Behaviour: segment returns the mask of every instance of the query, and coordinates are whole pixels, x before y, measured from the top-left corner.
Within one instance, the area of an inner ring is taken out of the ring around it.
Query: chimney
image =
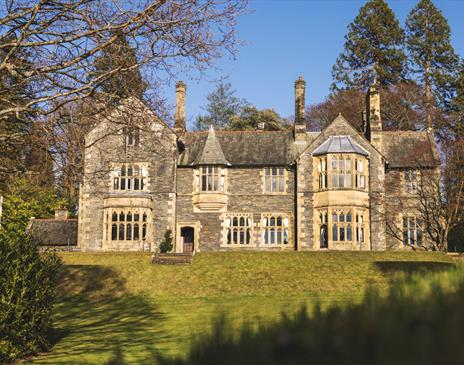
[[[186,130],[186,85],[182,81],[178,81],[176,85],[176,106],[174,120],[175,118],[174,126],[174,130],[179,134],[183,134]]]
[[[305,89],[306,83],[302,77],[300,76],[295,82],[295,120],[294,131],[295,141],[300,143],[306,141],[306,131],[305,108]]]
[[[375,84],[370,87],[366,96],[366,137],[371,143],[375,148],[381,151],[382,147],[382,123],[380,109],[380,97],[378,85]]]
[[[59,208],[55,210],[55,220],[64,220],[68,219],[68,210],[65,208]]]

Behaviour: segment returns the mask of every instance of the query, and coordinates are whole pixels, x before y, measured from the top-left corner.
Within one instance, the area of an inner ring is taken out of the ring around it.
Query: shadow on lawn
[[[164,321],[164,315],[153,304],[142,296],[129,294],[125,288],[125,283],[114,270],[105,267],[79,265],[81,266],[65,266],[61,275],[55,307],[53,340],[55,345],[51,352],[45,356],[45,363],[85,363],[87,358],[96,359],[95,363],[118,365],[125,364],[124,354],[130,352],[132,357],[131,362],[141,363],[148,358],[156,358],[160,355],[155,351],[156,340],[166,340],[166,335],[160,329],[160,321]]]
[[[389,277],[396,277],[399,275],[406,277],[417,274],[428,274],[438,272],[446,271],[456,265],[451,263],[432,261],[376,261],[374,263],[377,268],[381,270],[383,274],[387,275]]]

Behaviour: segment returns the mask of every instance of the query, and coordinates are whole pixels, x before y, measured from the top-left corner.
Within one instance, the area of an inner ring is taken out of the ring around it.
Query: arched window
[[[251,243],[252,237],[251,233],[252,221],[247,215],[237,214],[239,215],[233,215],[231,214],[225,218],[225,223],[224,225],[226,230],[225,235],[227,245],[248,245]]]
[[[353,241],[352,213],[350,209],[336,209],[332,211],[332,241],[337,241],[342,242],[349,241]]]
[[[116,211],[111,212],[111,222],[112,220],[111,230],[110,234],[111,240],[116,240],[137,241],[141,239],[140,234],[140,223],[139,225],[141,214],[139,211],[127,210],[122,210],[118,212]],[[142,227],[142,239],[146,239],[147,228],[147,224],[148,223],[144,223]],[[145,222],[147,221],[147,213],[145,211],[143,215]]]
[[[263,233],[262,237],[263,241],[262,242],[267,245],[270,244],[288,244],[289,240],[288,227],[288,223],[289,221],[287,216],[283,214],[281,215],[277,215],[269,214],[262,218]]]
[[[361,243],[365,242],[364,241],[364,233],[365,229],[364,222],[364,217],[363,212],[358,211],[356,214],[356,242]]]

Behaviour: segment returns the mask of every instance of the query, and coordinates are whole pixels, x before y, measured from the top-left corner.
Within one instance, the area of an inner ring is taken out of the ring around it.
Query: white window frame
[[[228,213],[223,216],[224,235],[223,233],[223,247],[250,247],[255,246],[253,235],[253,218],[251,213]]]

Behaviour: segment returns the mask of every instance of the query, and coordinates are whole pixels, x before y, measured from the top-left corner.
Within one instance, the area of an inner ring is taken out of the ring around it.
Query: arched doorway
[[[327,225],[323,224],[320,229],[320,248],[324,249],[328,248],[328,234]]]
[[[182,227],[181,230],[181,235],[183,244],[182,251],[184,253],[193,253],[194,247],[195,231],[194,227]]]

